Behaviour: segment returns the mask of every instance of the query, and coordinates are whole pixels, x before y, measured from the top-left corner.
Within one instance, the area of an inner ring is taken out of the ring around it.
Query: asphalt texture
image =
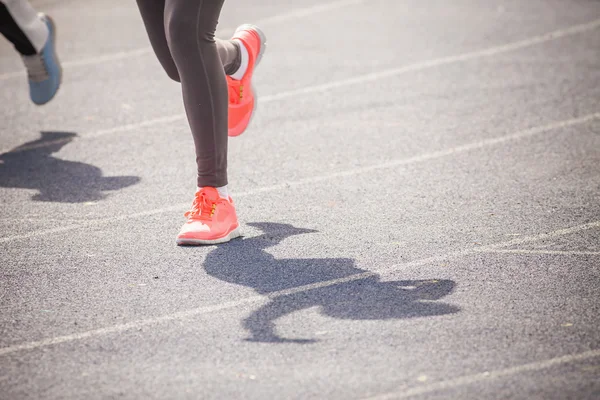
[[[179,248],[174,242],[195,188],[195,160],[178,84],[169,80],[151,51],[135,2],[116,0],[32,1],[56,20],[65,80],[56,98],[43,108],[30,103],[21,60],[4,39],[0,43],[0,399],[510,399],[600,399],[600,1],[588,0],[441,0],[249,1],[225,2],[218,36],[228,37],[239,23],[258,23],[268,36],[268,49],[255,77],[260,105],[249,131],[230,141],[230,186],[245,236],[221,246]]]

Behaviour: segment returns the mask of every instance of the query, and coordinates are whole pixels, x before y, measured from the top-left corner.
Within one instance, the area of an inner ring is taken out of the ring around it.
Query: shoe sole
[[[221,238],[210,240],[205,240],[186,238],[177,238],[176,241],[177,245],[184,246],[212,245],[224,243],[228,242],[231,240],[241,236],[239,225],[237,228],[236,228],[227,235]]]
[[[259,35],[261,43],[261,47],[260,48],[259,53],[255,62],[255,67],[259,65],[267,46],[267,40],[266,36],[262,30],[258,26],[250,24],[243,24],[238,27],[233,35],[239,31],[248,29],[249,30],[254,30]]]
[[[62,74],[63,76],[62,66],[59,60],[56,48],[57,28],[53,18],[45,14],[41,13],[39,14],[48,21],[52,28],[52,40],[53,54],[54,60],[58,68],[59,78],[59,82],[56,90],[50,99],[42,103],[33,102],[35,105],[40,106],[44,105],[48,103],[55,97],[59,90],[61,86],[62,82]]]
[[[243,24],[236,29],[236,33],[241,30],[250,29],[255,31],[259,35],[261,44],[258,56],[256,58],[254,70],[258,67],[266,49],[267,45],[267,39],[265,34],[258,26],[250,24]],[[248,127],[252,122],[256,112],[258,108],[258,97],[256,89],[254,83],[251,84],[251,89],[253,93],[254,101],[253,109],[250,118],[246,127],[241,133],[231,137],[240,136]]]
[[[59,83],[57,89],[55,93],[56,96],[56,94],[60,88],[62,83],[63,70],[58,56],[57,49],[56,41],[57,39],[57,27],[52,17],[45,15],[45,18],[47,18],[51,25],[54,34],[52,39],[53,41],[53,54],[55,62],[58,67],[59,75]]]

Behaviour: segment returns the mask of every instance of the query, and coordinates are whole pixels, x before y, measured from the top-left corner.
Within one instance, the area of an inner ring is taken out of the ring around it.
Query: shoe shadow
[[[37,201],[75,203],[100,200],[106,197],[104,191],[118,190],[138,183],[141,178],[134,176],[124,176],[104,177],[98,167],[88,164],[63,160],[52,156],[77,136],[74,132],[41,132],[41,138],[24,144],[0,155],[0,187],[31,189],[36,189],[40,193],[33,195],[32,200]]]
[[[276,259],[264,250],[276,245],[286,238],[294,235],[315,232],[307,229],[299,229],[287,224],[269,223],[253,223],[248,225],[261,229],[265,234],[252,238],[233,241],[227,245],[218,247],[206,256],[204,267],[208,274],[224,281],[254,288],[258,293],[269,295],[270,301],[255,311],[242,322],[249,335],[248,341],[279,343],[313,343],[314,339],[280,337],[276,331],[276,320],[287,315],[308,308],[319,307],[321,314],[334,318],[358,320],[377,320],[400,319],[443,315],[459,312],[459,307],[436,301],[451,292],[456,284],[450,280],[410,280],[383,282],[375,275],[366,275],[367,271],[357,268],[353,259],[345,258],[307,259]],[[290,289],[313,284],[311,289],[295,292]],[[337,280],[335,284],[318,287],[321,282]],[[357,274],[365,274],[361,279],[350,279]]]

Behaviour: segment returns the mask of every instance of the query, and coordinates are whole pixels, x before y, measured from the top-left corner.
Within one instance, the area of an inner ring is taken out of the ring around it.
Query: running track
[[[41,109],[30,104],[19,58],[3,40],[0,47],[0,399],[282,399],[498,399],[594,399],[600,397],[600,54],[600,2],[588,0],[428,1],[354,0],[289,2],[243,1],[225,3],[219,34],[227,37],[240,22],[258,22],[268,35],[268,50],[256,76],[261,102],[251,130],[230,141],[230,184],[244,228],[244,238],[219,247],[179,248],[173,243],[194,189],[194,155],[177,85],[168,80],[151,52],[133,0],[33,0],[57,20],[65,81],[56,100]]]

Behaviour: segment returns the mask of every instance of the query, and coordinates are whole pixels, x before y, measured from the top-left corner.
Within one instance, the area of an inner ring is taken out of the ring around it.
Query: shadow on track
[[[269,302],[251,314],[243,323],[250,334],[249,341],[278,343],[312,343],[314,339],[283,338],[276,333],[275,324],[276,320],[294,312],[313,307],[319,307],[322,314],[334,318],[358,320],[378,320],[411,318],[449,314],[459,312],[459,307],[436,301],[452,291],[456,283],[449,280],[414,280],[382,282],[377,275],[292,294],[282,294],[271,298]],[[254,288],[259,293],[264,294],[346,277],[367,272],[356,267],[354,260],[346,258],[304,259],[277,259],[264,250],[269,247],[275,246],[287,237],[317,231],[297,228],[287,224],[269,223],[252,223],[248,225],[261,229],[265,234],[252,238],[233,241],[226,245],[218,247],[207,255],[204,266],[208,274],[224,281]]]
[[[40,192],[31,198],[36,201],[75,203],[100,200],[106,197],[103,191],[118,190],[140,182],[139,177],[127,176],[103,177],[100,169],[90,164],[68,161],[53,157],[51,153],[56,153],[64,146],[72,141],[77,135],[70,132],[41,132],[41,138],[24,144],[10,151],[0,155],[0,187],[35,189]]]

